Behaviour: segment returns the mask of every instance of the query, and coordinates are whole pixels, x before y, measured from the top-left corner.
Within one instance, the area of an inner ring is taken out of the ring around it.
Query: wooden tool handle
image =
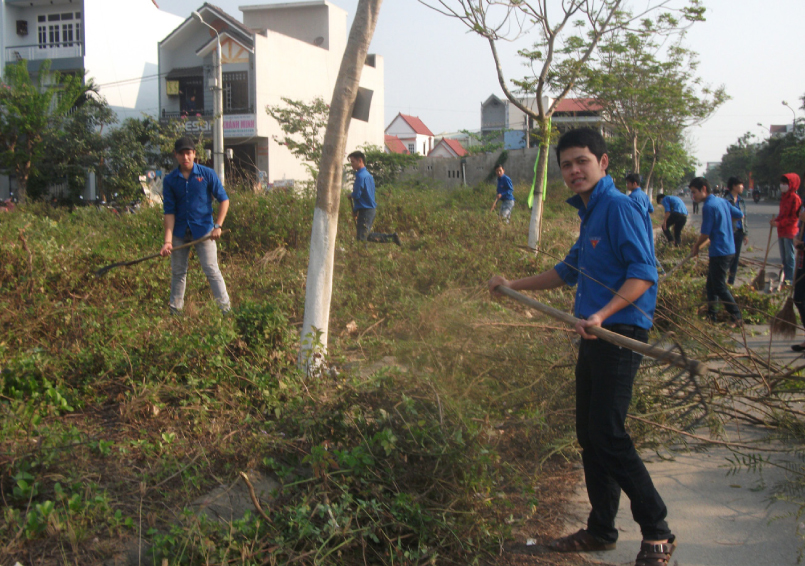
[[[692,375],[705,375],[709,370],[707,365],[696,360],[684,357],[679,354],[626,337],[600,327],[590,327],[585,330],[598,338],[641,354],[689,371]],[[497,286],[496,291],[569,325],[574,326],[578,323],[579,319],[564,312],[539,302],[507,287]]]
[[[764,258],[764,271],[766,266],[767,260],[769,254],[771,241],[773,233],[774,227],[775,226],[770,226],[769,236],[768,237],[767,246]]]
[[[181,245],[176,247],[172,248],[172,252],[173,251],[184,249],[195,245],[203,242],[207,240],[211,239],[211,233],[203,237]],[[141,262],[159,257],[162,255],[158,252],[153,254],[124,263],[123,265],[128,266],[134,265]],[[222,235],[230,231],[231,230],[222,230]]]

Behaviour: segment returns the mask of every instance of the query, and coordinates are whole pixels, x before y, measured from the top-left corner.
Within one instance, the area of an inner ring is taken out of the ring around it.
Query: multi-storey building
[[[30,75],[36,76],[44,60],[51,60],[51,70],[66,74],[79,74],[93,80],[100,87],[99,91],[121,119],[146,113],[156,114],[158,110],[157,72],[157,41],[180,22],[181,18],[159,10],[151,0],[130,0],[126,2],[107,0],[0,0],[0,52],[3,56],[2,67],[25,60]],[[14,186],[14,179],[0,174],[0,198],[7,198],[10,186]],[[94,199],[94,185],[90,175],[86,197]]]
[[[243,22],[208,2],[196,10],[203,20],[217,31],[222,49],[224,144],[235,160],[228,162],[230,169],[259,175],[271,183],[286,180],[308,180],[309,173],[302,162],[277,140],[283,135],[278,123],[267,115],[266,107],[281,105],[284,98],[309,102],[318,97],[330,102],[347,40],[347,12],[326,0],[313,0],[304,2],[242,6]],[[188,18],[159,42],[159,99],[160,115],[163,120],[183,118],[187,133],[201,133],[211,141],[214,102],[212,84],[214,76],[213,57],[217,42],[216,34],[203,23]],[[384,74],[382,56],[368,55],[362,74],[360,102],[350,126],[347,147],[351,151],[364,144],[383,145]]]

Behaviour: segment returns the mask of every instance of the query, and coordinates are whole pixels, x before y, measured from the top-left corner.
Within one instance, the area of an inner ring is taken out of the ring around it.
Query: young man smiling
[[[617,190],[611,177],[605,173],[609,164],[604,140],[599,132],[587,128],[566,132],[557,143],[557,156],[564,181],[575,195],[566,202],[578,210],[581,221],[580,236],[564,260],[551,269],[540,274],[512,281],[496,275],[489,282],[490,291],[501,285],[517,290],[543,290],[576,284],[575,313],[580,320],[575,329],[582,337],[576,369],[576,424],[588,494],[592,508],[586,528],[552,542],[548,546],[558,552],[614,550],[618,534],[615,524],[621,490],[629,496],[634,520],[640,525],[643,538],[635,566],[666,566],[675,548],[675,538],[665,521],[667,510],[625,429],[625,420],[632,394],[632,385],[643,356],[594,337],[586,331],[591,327],[598,326],[646,343],[656,304],[657,278],[653,245],[647,225],[648,219],[631,199]]]
[[[200,264],[210,284],[214,298],[223,313],[230,312],[230,302],[225,283],[217,262],[217,249],[215,241],[220,238],[229,206],[228,196],[214,170],[195,163],[196,152],[193,140],[183,136],[175,142],[174,154],[178,167],[163,180],[164,244],[160,252],[162,256],[171,256],[171,289],[169,306],[172,313],[177,314],[183,310],[189,254],[189,247],[173,253],[173,248],[209,235],[210,239],[199,243],[195,247]],[[212,198],[220,203],[217,218],[213,223]]]

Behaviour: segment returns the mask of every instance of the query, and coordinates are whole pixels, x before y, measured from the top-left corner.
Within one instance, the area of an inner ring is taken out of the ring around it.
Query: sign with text
[[[256,135],[256,119],[254,114],[245,114],[241,115],[223,115],[224,137],[247,137]],[[205,119],[198,117],[189,117],[185,123],[185,131],[190,134],[202,132],[211,135],[214,121],[211,119]]]

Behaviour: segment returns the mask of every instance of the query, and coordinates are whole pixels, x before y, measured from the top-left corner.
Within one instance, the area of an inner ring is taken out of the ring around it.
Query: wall
[[[430,179],[451,187],[461,185],[463,181],[460,173],[456,176],[456,171],[461,171],[461,164],[462,158],[452,158],[429,157],[419,160],[418,164],[402,173],[404,178]],[[537,147],[528,149],[509,150],[507,159],[504,164],[505,172],[512,180],[514,184],[531,184],[534,173],[534,167],[537,156]],[[492,172],[501,152],[468,156],[462,159],[466,161],[466,183],[471,186],[486,182],[487,176]],[[562,177],[555,157],[555,150],[552,145],[548,165],[548,179],[557,179]]]
[[[158,64],[158,42],[179,25],[184,19],[157,9],[151,0],[133,0],[124,3],[105,0],[84,0],[84,23],[86,52],[83,65],[88,71],[87,76],[101,86],[100,92],[117,113],[121,120],[130,117],[138,117],[143,113],[155,115],[159,112],[158,94],[160,82],[156,76],[143,77],[143,72],[147,72]]]
[[[323,43],[319,46],[327,51],[331,46],[329,21],[334,12],[343,11],[337,8],[333,9],[326,5],[293,8],[251,9],[246,5],[243,10],[243,23],[250,28],[260,30],[268,30],[283,34],[309,44],[314,44],[314,40],[318,37],[323,37]],[[338,43],[332,47],[339,48]]]

